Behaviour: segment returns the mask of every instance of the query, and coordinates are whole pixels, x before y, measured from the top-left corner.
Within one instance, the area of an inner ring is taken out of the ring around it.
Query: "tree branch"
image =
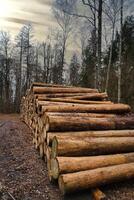
[[[68,14],[68,15],[75,16],[80,18],[84,18],[88,20],[88,22],[90,22],[93,26],[94,24],[92,20],[91,22],[91,19],[87,16],[75,13],[71,13],[66,10],[64,10],[62,11]]]

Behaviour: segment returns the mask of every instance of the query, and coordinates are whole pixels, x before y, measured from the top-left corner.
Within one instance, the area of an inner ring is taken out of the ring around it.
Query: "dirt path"
[[[51,184],[48,179],[46,166],[44,162],[40,159],[37,151],[33,147],[32,143],[32,139],[29,128],[23,123],[19,121],[19,115],[0,115],[0,200],[4,199],[5,200],[14,200],[10,197],[10,193],[16,200],[61,200],[64,198],[60,194],[57,186]],[[112,186],[106,187],[102,189],[106,194],[109,200],[134,200],[134,182],[132,179],[130,182],[122,184],[116,184]],[[64,200],[91,200],[90,193],[91,192],[87,193],[77,194],[67,197],[65,197]]]
[[[58,200],[62,199],[59,192],[58,188],[50,183],[47,176],[47,171],[45,163],[40,159],[38,154],[36,150],[34,150],[32,143],[32,139],[30,134],[30,130],[28,129],[26,125],[18,120],[19,116],[12,116],[11,115],[9,119],[5,114],[2,121],[2,117],[0,117],[0,181],[2,186],[6,186],[9,193],[10,193],[14,196],[16,200],[48,200],[52,199],[54,200]],[[4,197],[5,199],[8,197]]]

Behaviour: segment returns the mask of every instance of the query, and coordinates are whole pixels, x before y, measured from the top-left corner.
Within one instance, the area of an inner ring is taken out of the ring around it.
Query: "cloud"
[[[16,23],[21,24],[31,23],[37,25],[43,25],[43,23],[34,21],[32,20],[21,19],[13,17],[7,17],[5,18],[6,20],[7,21]]]

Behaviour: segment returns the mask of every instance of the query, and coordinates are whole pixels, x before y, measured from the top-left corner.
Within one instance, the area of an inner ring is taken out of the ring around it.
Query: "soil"
[[[19,115],[0,115],[0,200],[64,200],[91,200],[90,192],[80,193],[73,195],[65,197],[61,195],[57,185],[50,183],[47,174],[47,170],[45,162],[40,158],[38,152],[33,148],[32,139],[32,135],[29,128],[24,123],[19,120]],[[107,199],[112,200],[134,200],[134,180],[123,183],[111,185],[110,186],[101,188],[103,192],[105,192]]]

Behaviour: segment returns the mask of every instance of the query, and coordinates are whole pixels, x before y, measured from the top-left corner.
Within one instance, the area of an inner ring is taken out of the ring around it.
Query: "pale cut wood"
[[[51,145],[52,143],[53,138],[56,136],[57,139],[63,139],[67,140],[72,137],[74,136],[75,137],[81,137],[79,138],[84,137],[127,137],[131,136],[129,137],[134,137],[134,130],[108,130],[106,131],[89,131],[73,132],[47,132],[45,135],[47,139],[47,145]]]
[[[39,147],[39,151],[41,159],[42,158],[44,157],[44,148],[43,144],[40,144]]]
[[[134,162],[132,163],[124,164],[107,167],[99,168],[92,170],[83,171],[69,174],[60,175],[59,180],[59,187],[62,193],[64,194],[74,192],[80,190],[92,188],[111,183],[115,182],[124,181],[134,177]]]
[[[79,112],[96,113],[101,113],[118,114],[122,114],[130,112],[131,110],[130,106],[123,104],[113,104],[109,105],[69,105],[71,106],[67,105],[66,106],[60,105],[62,106],[58,105],[54,106],[55,105],[48,106],[50,105],[46,106],[42,106],[42,112]]]
[[[56,157],[55,159],[51,159],[51,167],[52,175],[54,179],[58,179],[58,178],[60,174],[64,174],[76,172],[88,170],[104,167],[121,164],[127,163],[134,162],[134,153],[129,153],[125,154],[121,154],[105,155],[96,156],[80,157]]]
[[[69,157],[76,156],[99,155],[103,154],[118,153],[122,153],[133,152],[134,150],[134,137],[109,137],[93,138],[89,138],[77,139],[79,138],[74,139],[74,137],[67,140],[61,139],[60,140],[55,137],[54,138],[52,144],[52,158],[54,158],[58,156],[71,156]]]

